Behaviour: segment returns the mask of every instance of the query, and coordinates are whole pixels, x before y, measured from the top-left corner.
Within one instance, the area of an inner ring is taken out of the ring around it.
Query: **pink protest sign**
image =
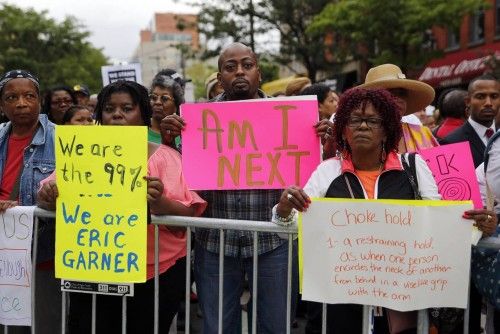
[[[424,158],[432,172],[438,187],[439,192],[444,200],[472,200],[475,208],[481,208],[483,207],[473,161],[469,145],[466,141],[460,143],[445,145],[423,150],[419,152]]]
[[[183,154],[182,152],[183,172],[190,189],[201,190],[244,189],[281,189],[291,185],[304,186],[310,175],[320,161],[320,143],[313,126],[318,120],[317,100],[308,96],[295,99],[265,99],[229,102],[189,104],[181,104],[181,113],[187,124],[182,134]]]

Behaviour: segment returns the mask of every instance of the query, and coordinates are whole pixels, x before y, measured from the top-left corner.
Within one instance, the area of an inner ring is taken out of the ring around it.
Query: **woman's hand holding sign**
[[[195,207],[188,207],[181,203],[175,200],[168,198],[165,193],[165,189],[163,184],[160,178],[156,177],[148,176],[143,177],[148,182],[147,193],[147,200],[150,207],[151,213],[158,215],[177,215],[182,216],[190,214],[192,215],[195,211]]]
[[[463,213],[463,218],[467,219],[471,219],[475,221],[474,225],[483,232],[485,236],[491,236],[495,232],[498,222],[496,214],[493,211],[485,209],[475,209],[473,210],[469,210]]]
[[[179,116],[175,114],[171,114],[173,115],[169,115],[162,119],[160,126],[164,144],[169,145],[173,142],[174,138],[180,135],[186,124],[185,123],[184,119]]]
[[[164,188],[162,181],[157,177],[147,176],[143,177],[147,182],[148,186],[147,187],[147,197],[148,203],[152,206],[154,206],[158,204],[162,197]]]
[[[56,200],[59,195],[57,185],[55,180],[51,180],[43,184],[37,195],[37,202],[39,207],[52,211],[56,211]]]
[[[301,212],[305,212],[310,205],[311,201],[308,195],[300,187],[294,186],[290,186],[281,194],[280,200],[276,208],[276,211],[279,216],[284,218],[289,216],[294,208],[295,209]]]
[[[6,210],[14,207],[18,205],[18,203],[17,201],[7,200],[0,200],[0,213],[2,213]]]
[[[316,129],[317,136],[321,138],[321,142],[323,146],[324,145],[329,142],[333,141],[333,123],[327,119],[323,119],[314,125],[315,131]]]

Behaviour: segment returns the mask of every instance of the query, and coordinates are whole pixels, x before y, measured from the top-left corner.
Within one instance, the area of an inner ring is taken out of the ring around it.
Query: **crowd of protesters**
[[[58,191],[55,179],[54,134],[55,125],[120,126],[148,126],[148,204],[150,213],[164,215],[199,216],[228,219],[268,221],[284,226],[296,223],[297,212],[307,210],[311,197],[440,200],[441,196],[430,170],[417,152],[422,149],[463,141],[469,142],[486,208],[465,211],[463,217],[474,221],[485,237],[496,234],[499,208],[486,207],[488,193],[496,199],[500,198],[500,159],[496,131],[500,122],[500,83],[492,75],[482,75],[471,81],[467,90],[455,89],[443,91],[436,99],[434,88],[422,82],[407,79],[398,66],[386,63],[369,70],[364,83],[341,94],[320,83],[312,83],[308,78],[296,78],[286,89],[286,96],[315,95],[318,101],[318,121],[313,127],[323,146],[323,160],[303,189],[294,184],[286,189],[261,190],[190,191],[181,173],[182,133],[186,123],[179,112],[184,96],[185,81],[175,70],[165,69],[157,73],[147,88],[134,82],[118,81],[107,85],[96,96],[84,85],[52,87],[42,94],[37,76],[25,70],[9,70],[0,79],[0,110],[8,120],[0,126],[0,213],[17,205],[35,205],[54,211]],[[256,333],[285,333],[291,323],[287,323],[288,252],[292,251],[292,315],[297,308],[298,284],[297,240],[290,243],[275,233],[260,233],[255,244],[252,231],[227,230],[222,249],[219,229],[197,229],[194,234],[194,275],[203,324],[203,333],[210,334],[219,332],[218,299],[223,290],[222,333],[240,333],[242,324],[240,299],[247,280],[252,292],[254,245],[257,245],[258,263],[256,302],[258,306]],[[240,43],[231,43],[220,52],[217,71],[205,79],[206,97],[212,102],[269,98],[259,87],[261,79],[258,57],[250,48]],[[160,229],[160,262],[159,333],[167,333],[184,295],[186,263],[186,234],[184,230]],[[41,333],[61,332],[60,283],[54,276],[54,222],[47,222],[39,232],[39,248],[36,266],[36,329]],[[151,225],[148,229],[148,281],[143,284],[136,284],[134,297],[129,298],[127,333],[153,333],[154,294],[153,271],[154,234]],[[482,279],[471,279],[469,333],[481,333],[481,308],[485,297],[492,312],[489,318],[492,330],[500,334],[500,315],[489,285]],[[362,315],[361,306],[348,304],[327,306],[327,333],[361,333]],[[97,299],[96,328],[98,333],[121,333],[121,299],[100,295]],[[92,297],[82,294],[70,294],[68,333],[90,333]],[[457,310],[453,325],[438,316],[446,311],[440,308],[431,320],[433,331],[440,333],[461,333],[464,315]],[[374,319],[374,334],[390,333],[391,320],[409,315],[383,308]],[[321,333],[321,304],[307,303],[306,308],[306,333]],[[482,275],[496,265],[492,259],[498,255],[475,251],[473,268]],[[219,286],[219,249],[224,250],[224,286]],[[26,326],[8,329],[15,333],[30,332]],[[415,333],[415,321],[403,333]],[[435,101],[436,113],[424,111]],[[423,118],[415,118],[417,113],[423,113]],[[483,163],[486,152],[489,163]]]

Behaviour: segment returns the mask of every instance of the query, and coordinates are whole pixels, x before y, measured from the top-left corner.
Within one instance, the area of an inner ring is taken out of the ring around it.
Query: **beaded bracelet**
[[[290,214],[286,217],[281,217],[277,212],[276,207],[277,206],[273,207],[273,216],[272,218],[273,222],[277,224],[282,226],[286,226],[291,225],[294,221],[295,216],[296,214],[296,210],[292,210]]]

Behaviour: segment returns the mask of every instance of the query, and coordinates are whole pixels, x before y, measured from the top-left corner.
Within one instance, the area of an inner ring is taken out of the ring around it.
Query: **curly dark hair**
[[[60,91],[64,91],[68,93],[70,95],[72,102],[73,105],[76,105],[77,103],[76,95],[71,87],[64,85],[60,85],[52,87],[45,92],[43,99],[43,101],[41,113],[47,115],[49,120],[53,122],[55,122],[51,113],[51,109],[52,97],[55,92]]]
[[[385,151],[389,152],[397,150],[399,142],[402,136],[401,117],[393,97],[386,89],[372,89],[354,88],[345,92],[340,98],[337,111],[335,115],[334,128],[334,138],[338,148],[342,151],[344,147],[349,151],[344,153],[351,153],[347,143],[344,143],[342,136],[347,126],[352,112],[359,108],[364,109],[369,102],[379,114],[383,121],[382,125],[384,129],[387,138],[385,144]]]
[[[140,110],[142,119],[145,125],[151,126],[152,109],[149,100],[148,90],[144,86],[132,81],[119,80],[104,87],[98,95],[97,102],[95,109],[96,120],[98,124],[102,124],[103,111],[106,104],[109,100],[112,94],[117,93],[126,93],[130,95],[134,104],[138,105]]]
[[[329,92],[333,92],[332,91],[329,86],[326,85],[322,83],[316,83],[303,89],[298,95],[316,95],[319,104],[323,104],[327,97]]]

